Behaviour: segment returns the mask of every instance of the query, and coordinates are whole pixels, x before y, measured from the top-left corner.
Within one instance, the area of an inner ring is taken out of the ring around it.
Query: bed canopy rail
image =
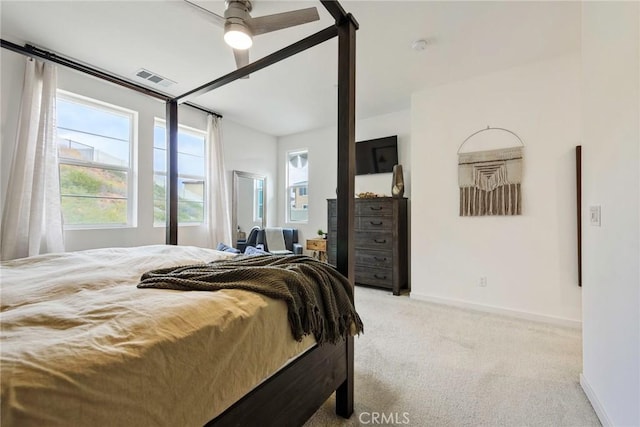
[[[338,31],[337,27],[333,25],[271,54],[212,81],[202,85],[179,96],[174,98],[179,104],[190,100],[198,96],[206,93],[267,67],[287,58],[310,48],[328,40],[338,35]]]
[[[29,44],[22,46],[0,38],[2,48],[30,57],[41,59],[48,62],[54,63],[97,78],[160,100],[165,101],[172,99],[172,96],[149,88],[120,77],[81,63],[57,54],[45,50]],[[192,103],[186,102],[185,105],[203,112],[209,114],[222,118],[221,114]]]

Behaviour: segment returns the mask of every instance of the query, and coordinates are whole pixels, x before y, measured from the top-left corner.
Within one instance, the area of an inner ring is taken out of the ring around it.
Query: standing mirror
[[[263,228],[266,226],[266,176],[252,173],[233,170],[233,195],[232,212],[233,230],[236,235],[236,241],[244,241],[251,229],[255,226]]]

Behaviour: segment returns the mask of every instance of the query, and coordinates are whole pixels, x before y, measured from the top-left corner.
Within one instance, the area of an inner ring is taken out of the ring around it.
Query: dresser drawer
[[[393,253],[390,251],[380,251],[366,250],[360,249],[355,251],[355,263],[356,267],[362,266],[366,266],[382,268],[393,268]]]
[[[393,282],[392,269],[376,268],[356,266],[355,269],[355,282],[357,283],[387,288],[391,289],[393,286]]]
[[[393,230],[394,224],[393,217],[383,216],[357,216],[355,219],[355,229],[358,230],[374,231],[379,230]]]
[[[387,199],[375,200],[377,199],[359,199],[355,205],[355,216],[393,216],[393,204]]]
[[[355,248],[374,249],[381,249],[379,250],[389,249],[392,247],[393,239],[393,232],[365,232],[359,231],[355,233]]]
[[[327,249],[327,240],[325,239],[310,239],[306,240],[306,249],[309,250],[317,251],[321,251],[325,252]]]

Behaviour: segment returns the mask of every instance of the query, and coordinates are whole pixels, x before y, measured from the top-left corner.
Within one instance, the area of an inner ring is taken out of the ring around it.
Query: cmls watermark
[[[387,413],[383,412],[363,412],[359,414],[358,418],[361,424],[366,425],[407,425],[410,423],[409,412],[391,412]]]

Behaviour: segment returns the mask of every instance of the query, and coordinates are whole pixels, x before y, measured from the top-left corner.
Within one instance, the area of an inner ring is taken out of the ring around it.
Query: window
[[[133,132],[137,116],[135,112],[97,101],[64,92],[58,90],[57,105],[57,140],[59,160],[61,205],[65,228],[76,228],[122,226],[132,225],[134,215],[132,155],[134,146]]]
[[[205,211],[205,158],[206,136],[205,132],[179,125],[178,137],[178,224],[203,224]],[[154,131],[154,225],[161,226],[166,223],[166,188],[167,184],[166,149],[166,126],[164,121],[156,120]]]
[[[287,218],[289,222],[308,222],[308,151],[301,151],[289,152],[287,155],[287,192],[288,196],[287,203]]]

